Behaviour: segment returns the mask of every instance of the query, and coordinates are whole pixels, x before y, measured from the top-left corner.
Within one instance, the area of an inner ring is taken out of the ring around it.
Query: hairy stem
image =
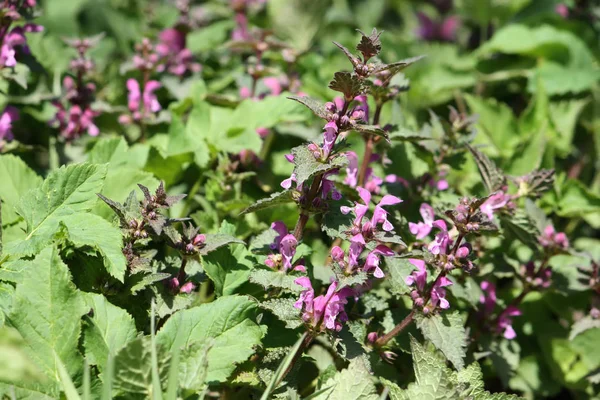
[[[276,387],[281,383],[293,368],[296,363],[302,355],[306,349],[307,349],[314,339],[314,335],[311,333],[307,333],[304,339],[293,358],[289,365],[284,372],[280,378],[277,382],[275,386]]]

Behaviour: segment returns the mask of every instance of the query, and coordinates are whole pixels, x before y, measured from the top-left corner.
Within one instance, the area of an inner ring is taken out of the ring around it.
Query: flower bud
[[[344,259],[344,251],[338,246],[334,246],[331,250],[331,256],[334,261],[338,262],[342,262]]]
[[[204,234],[197,234],[192,240],[192,244],[195,246],[197,246],[205,243],[206,237]]]
[[[367,339],[369,343],[375,343],[379,336],[377,332],[371,332],[367,335]]]
[[[420,297],[419,297],[415,299],[414,298],[414,302],[415,306],[420,307],[418,308],[423,307],[424,303],[424,299]],[[423,310],[425,314],[425,310],[427,307],[423,309]]]
[[[424,307],[422,311],[425,315],[429,314],[431,310],[430,311],[429,307]]]

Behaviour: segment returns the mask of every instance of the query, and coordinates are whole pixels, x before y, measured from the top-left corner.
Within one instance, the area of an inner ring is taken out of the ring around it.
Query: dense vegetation
[[[514,0],[322,0],[214,0],[209,2],[142,0],[0,0],[0,399],[214,398],[357,399],[595,399],[600,397],[600,163],[599,8],[592,1]]]

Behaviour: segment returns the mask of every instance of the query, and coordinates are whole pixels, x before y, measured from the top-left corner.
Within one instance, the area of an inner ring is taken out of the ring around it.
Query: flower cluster
[[[510,340],[515,338],[516,334],[512,326],[512,319],[516,316],[521,315],[521,311],[515,306],[510,305],[501,312],[493,322],[495,325],[493,329],[498,333],[501,333],[505,338]],[[496,307],[497,302],[496,287],[492,282],[486,281],[481,282],[481,288],[483,292],[480,298],[480,303],[483,303],[482,312],[487,316],[491,315]]]
[[[545,249],[550,252],[554,251],[558,252],[567,250],[569,247],[569,241],[565,233],[561,232],[556,232],[552,225],[547,225],[542,234],[538,239],[541,246]]]
[[[434,41],[451,42],[456,40],[457,32],[461,25],[461,22],[457,15],[447,15],[453,6],[453,0],[432,0],[431,2],[437,10],[439,16],[436,18],[432,18],[422,12],[418,12],[417,15],[419,22],[419,27],[417,31],[417,36],[426,41]]]
[[[0,115],[0,150],[3,148],[5,143],[13,140],[14,136],[12,130],[12,126],[13,122],[19,120],[19,113],[16,108],[11,106],[7,106]]]
[[[353,291],[347,287],[338,289],[338,282],[332,282],[328,288],[326,294],[315,297],[315,293],[308,277],[301,277],[293,281],[304,288],[299,298],[293,306],[303,311],[302,318],[311,328],[314,332],[321,332],[327,329],[339,332],[342,328],[342,323],[349,319],[344,309],[345,304],[347,304],[347,298],[353,295]]]
[[[128,91],[128,108],[131,114],[124,114],[119,117],[119,122],[126,125],[134,122],[140,124],[144,124],[152,121],[155,119],[156,115],[162,108],[154,92],[162,87],[160,82],[153,80],[147,81],[144,85],[143,91],[141,91],[139,82],[131,77],[126,83]]]
[[[50,123],[57,127],[62,135],[66,140],[71,141],[80,137],[85,133],[96,137],[99,133],[99,128],[95,125],[94,120],[101,113],[91,108],[95,98],[96,87],[94,83],[85,81],[86,76],[94,69],[94,62],[85,55],[99,41],[101,37],[95,38],[90,38],[67,40],[65,42],[77,51],[77,57],[72,60],[70,64],[74,77],[70,76],[66,76],[63,80],[63,99],[52,102],[57,109],[55,117]]]
[[[17,52],[24,54],[29,54],[30,52],[25,35],[28,32],[42,32],[44,28],[40,25],[29,23],[11,28],[13,23],[30,17],[32,12],[36,5],[36,0],[27,0],[22,2],[5,1],[0,6],[0,13],[2,16],[0,23],[0,68],[11,67],[15,67],[17,63]]]
[[[306,268],[300,263],[294,267],[292,264],[298,242],[294,235],[290,234],[285,225],[282,221],[277,221],[272,223],[271,228],[273,230],[278,234],[274,240],[270,245],[271,250],[276,251],[278,253],[273,253],[268,256],[265,262],[266,265],[273,269],[287,271],[291,269],[295,271],[305,272]]]

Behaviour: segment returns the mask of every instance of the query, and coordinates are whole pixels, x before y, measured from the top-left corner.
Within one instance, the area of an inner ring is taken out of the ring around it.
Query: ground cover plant
[[[600,397],[600,173],[600,79],[599,54],[600,8],[591,1],[513,0],[366,0],[233,0],[195,1],[0,0],[0,398],[5,399],[455,399],[594,399]]]

